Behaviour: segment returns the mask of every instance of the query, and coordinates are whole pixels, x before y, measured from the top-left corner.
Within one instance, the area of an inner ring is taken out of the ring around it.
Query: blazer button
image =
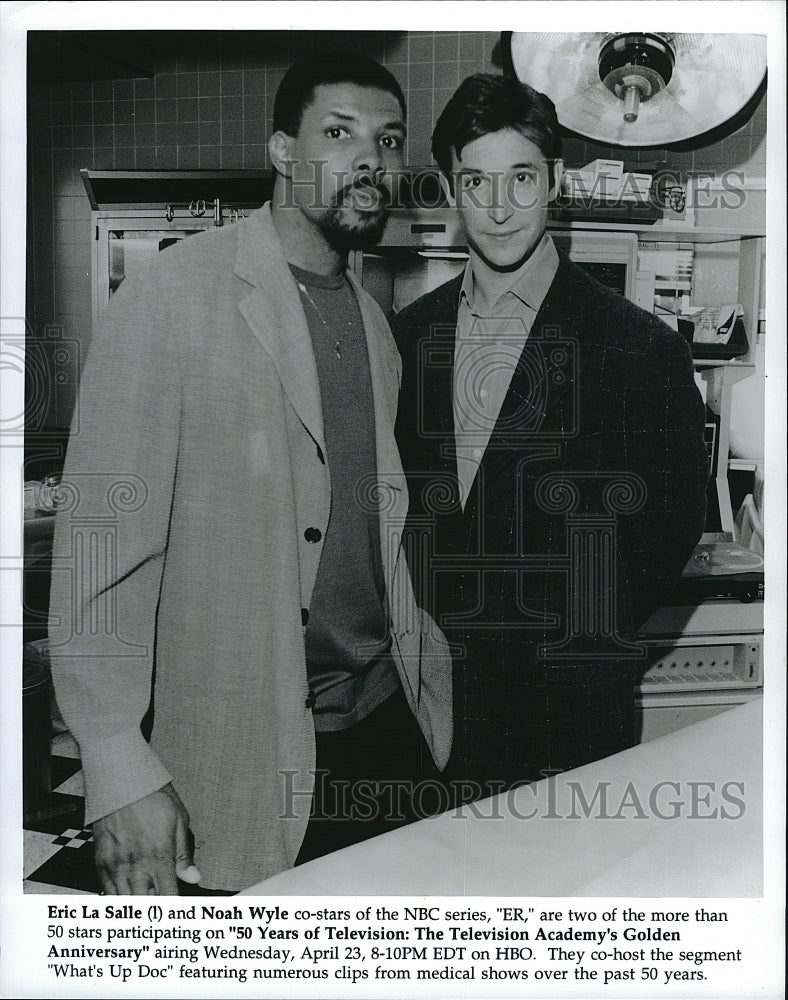
[[[311,710],[316,702],[316,697],[314,692],[310,690],[308,696],[305,701],[305,707]]]
[[[309,611],[305,608],[301,608],[301,616],[302,626],[306,626],[308,623],[309,615]]]
[[[322,533],[317,527],[308,527],[304,533],[304,537],[307,542],[316,543],[322,539]]]

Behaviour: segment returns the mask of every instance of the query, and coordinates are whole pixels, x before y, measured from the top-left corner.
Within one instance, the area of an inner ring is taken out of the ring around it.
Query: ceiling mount
[[[641,148],[670,146],[706,134],[732,121],[751,102],[764,82],[766,70],[766,36],[747,34],[690,34],[653,32],[575,33],[513,32],[501,39],[507,67],[517,78],[552,97],[561,124],[572,132],[607,144]]]
[[[649,100],[670,82],[675,62],[675,55],[669,43],[656,34],[637,34],[620,34],[614,36],[601,46],[599,57],[599,75],[605,86],[623,102],[624,121],[629,122],[637,121],[640,103]]]

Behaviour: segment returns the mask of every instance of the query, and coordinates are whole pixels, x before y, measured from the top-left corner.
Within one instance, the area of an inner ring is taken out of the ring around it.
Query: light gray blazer
[[[308,821],[316,753],[303,642],[302,608],[308,609],[323,544],[305,540],[311,526],[326,532],[331,498],[318,379],[306,320],[267,205],[243,222],[192,237],[156,258],[140,277],[119,287],[87,359],[63,477],[70,499],[57,518],[50,626],[54,680],[60,709],[80,746],[86,783],[87,823],[173,782],[191,816],[197,859],[205,887],[240,889],[293,865]],[[365,326],[375,411],[382,554],[389,601],[394,655],[405,694],[439,767],[445,766],[451,743],[451,666],[446,642],[432,620],[416,606],[400,539],[409,500],[393,432],[401,361],[380,309],[352,277]],[[154,685],[155,723],[149,746],[141,735],[140,726]]]

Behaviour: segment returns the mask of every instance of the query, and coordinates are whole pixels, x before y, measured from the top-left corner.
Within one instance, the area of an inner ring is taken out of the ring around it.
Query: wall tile
[[[432,62],[433,58],[433,38],[431,34],[424,35],[414,34],[409,38],[408,55],[410,63]]]
[[[220,75],[220,85],[222,97],[240,95],[243,93],[243,73],[239,71],[226,72],[223,70]]]
[[[114,105],[112,101],[98,101],[93,103],[92,108],[93,112],[92,119],[94,125],[101,125],[112,124],[114,119]]]
[[[478,65],[483,57],[483,49],[484,47],[482,34],[478,32],[464,32],[460,34],[460,60],[473,61]]]
[[[72,221],[76,219],[76,206],[78,199],[70,195],[68,196],[58,196],[56,199],[56,217],[61,220],[70,220]]]
[[[57,219],[55,223],[54,232],[55,245],[72,244],[76,241],[76,224],[73,216],[69,219]]]
[[[408,75],[408,88],[410,92],[425,90],[430,92],[430,99],[429,103],[431,107],[431,93],[433,85],[433,67],[432,63],[411,63]]]
[[[144,99],[140,100],[135,99],[134,106],[134,113],[135,123],[139,124],[152,123],[155,121],[155,117],[156,101]]]
[[[99,80],[93,82],[92,89],[92,99],[94,102],[107,101],[111,101],[113,97],[113,84],[111,80]]]
[[[456,65],[459,59],[459,33],[436,33],[434,39],[434,57],[436,63],[452,63]]]
[[[155,77],[155,91],[157,100],[168,99],[176,98],[177,89],[176,79],[176,74],[160,74]]]
[[[118,101],[132,100],[134,96],[134,87],[133,80],[127,79],[113,80],[112,91],[113,100],[117,103]]]
[[[134,80],[134,97],[136,101],[143,100],[150,100],[154,99],[156,95],[155,90],[155,84],[152,78],[139,78]]]
[[[266,77],[264,69],[245,69],[243,75],[243,92],[245,95],[258,94],[265,94],[266,90]]]
[[[179,122],[197,122],[199,115],[199,103],[197,98],[181,98],[176,101],[176,108],[177,118]]]
[[[222,122],[229,121],[242,121],[244,117],[244,103],[242,95],[221,96],[220,117]]]
[[[48,149],[52,147],[56,131],[49,123],[41,122],[32,122],[28,124],[27,140],[29,144],[38,149]]]
[[[199,142],[199,128],[198,124],[195,120],[194,122],[179,122],[176,128],[177,146],[198,146]]]
[[[157,169],[173,169],[177,168],[177,146],[166,146],[158,145],[156,151],[156,161]]]
[[[219,96],[205,97],[201,96],[198,101],[198,121],[202,122],[218,122],[220,118],[221,102]]]
[[[190,170],[199,168],[199,145],[178,145],[178,162],[177,160],[178,169],[188,169]]]
[[[73,147],[82,147],[93,146],[93,128],[89,125],[75,126],[73,130]]]
[[[156,165],[156,149],[155,145],[150,145],[146,146],[138,144],[135,149],[136,154],[135,161],[135,165],[136,169],[154,169]]]
[[[101,170],[108,170],[115,169],[116,167],[113,147],[94,147],[93,154],[92,165],[94,169]]]
[[[108,147],[114,145],[114,126],[110,124],[108,125],[96,125],[93,129],[93,138],[92,143],[94,147]]]
[[[222,145],[221,150],[221,165],[223,169],[237,169],[243,167],[243,149],[241,145]]]
[[[199,77],[199,96],[218,96],[220,93],[220,74],[217,72],[200,72]]]
[[[175,100],[159,100],[157,99],[155,103],[156,107],[155,111],[157,123],[174,123],[177,119],[177,109]]]
[[[131,170],[136,168],[136,146],[132,144],[128,146],[115,145],[115,169]]]
[[[221,137],[221,125],[218,121],[212,122],[201,121],[198,123],[199,137],[199,146],[208,146],[219,145]]]
[[[252,116],[247,116],[242,123],[243,133],[243,145],[260,145],[267,144],[270,130],[265,117],[261,116],[259,119]]]
[[[156,140],[156,129],[154,123],[137,123],[135,126],[135,145],[140,147],[155,146]]]
[[[89,102],[75,102],[72,106],[72,123],[75,125],[91,125],[93,121],[93,105]]]
[[[247,123],[253,123],[268,130],[270,123],[267,111],[267,99],[262,95],[245,95],[243,101],[243,120]]]
[[[246,142],[243,147],[244,159],[243,167],[247,169],[264,169],[267,165],[268,150],[266,145]]]
[[[220,146],[206,146],[200,145],[200,169],[221,168],[221,150]]]
[[[51,106],[51,119],[53,124],[58,125],[71,125],[73,122],[73,114],[71,101],[67,102],[54,102]]]
[[[132,124],[114,125],[114,144],[116,147],[133,147],[135,142],[135,126]]]
[[[244,123],[240,119],[239,121],[223,121],[221,124],[221,144],[241,145],[243,143]]]
[[[199,90],[199,74],[195,72],[188,73],[178,73],[176,77],[176,94],[178,98],[194,98],[198,96]]]
[[[134,122],[135,118],[135,104],[133,100],[127,100],[118,100],[114,102],[114,122],[117,124],[130,124]]]

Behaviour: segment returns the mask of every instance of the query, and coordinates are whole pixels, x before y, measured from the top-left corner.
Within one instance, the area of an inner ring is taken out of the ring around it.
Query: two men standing
[[[608,654],[667,591],[701,530],[705,473],[702,410],[685,345],[662,324],[591,281],[556,253],[545,233],[547,202],[560,181],[558,125],[550,101],[502,78],[478,77],[464,83],[438,122],[433,147],[463,221],[471,258],[465,276],[409,307],[394,323],[405,368],[397,418],[400,359],[383,315],[344,268],[347,251],[376,243],[382,233],[390,176],[404,165],[405,101],[393,76],[369,59],[308,59],[290,69],[277,93],[270,152],[276,175],[273,201],[244,223],[186,240],[116,295],[82,377],[80,426],[71,439],[65,475],[78,496],[71,519],[59,516],[55,556],[74,561],[85,539],[74,526],[104,517],[110,491],[124,478],[138,494],[116,517],[116,543],[98,556],[106,575],[76,581],[56,574],[52,595],[53,670],[60,709],[80,745],[100,878],[107,893],[175,893],[178,879],[227,892],[416,816],[414,798],[392,811],[386,793],[436,775],[447,763],[452,739],[452,668],[438,618],[454,647],[458,739],[448,776],[478,781],[475,794],[619,750],[633,741],[633,667]],[[624,477],[641,501],[600,558],[593,581],[573,580],[566,567],[567,516],[554,494],[570,488],[580,514],[591,511],[607,478]],[[567,639],[569,615],[586,583],[610,618],[601,657],[550,660],[549,649]],[[361,781],[377,790],[372,822],[343,813],[340,790]],[[430,525],[429,545],[409,568],[400,543],[407,520]],[[451,364],[421,365],[432,339],[450,350]],[[434,507],[424,481],[448,483],[451,502]],[[501,173],[509,202],[487,197],[492,179]],[[427,407],[441,431],[425,435],[420,419]]]

